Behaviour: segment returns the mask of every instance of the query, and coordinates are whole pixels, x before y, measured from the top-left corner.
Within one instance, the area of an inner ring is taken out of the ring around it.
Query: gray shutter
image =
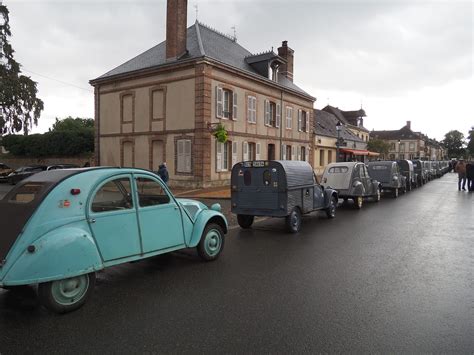
[[[223,117],[223,91],[221,87],[216,86],[216,117],[221,118]]]
[[[280,127],[281,121],[281,107],[280,103],[277,103],[276,106],[276,126],[277,128]]]
[[[233,92],[233,109],[232,118],[233,120],[237,120],[237,93],[235,92]]]

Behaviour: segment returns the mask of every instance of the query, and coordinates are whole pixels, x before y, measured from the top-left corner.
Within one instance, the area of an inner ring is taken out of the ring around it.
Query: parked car
[[[423,161],[419,160],[412,160],[414,171],[417,177],[417,186],[421,186],[427,183],[428,181],[427,172],[424,166]]]
[[[12,169],[8,166],[6,164],[0,163],[0,182],[7,181],[8,179],[8,175],[13,172],[13,169]]]
[[[401,174],[406,177],[406,189],[410,192],[413,188],[417,187],[417,178],[412,161],[410,160],[398,160],[397,163],[399,166]]]
[[[365,198],[373,198],[376,202],[380,201],[382,186],[377,180],[372,179],[365,164],[360,162],[339,162],[337,163],[331,163],[326,166],[322,176],[322,185],[326,188],[330,188],[335,189],[338,193],[339,198],[343,198],[345,202],[349,199],[354,200],[354,206],[359,209],[362,208],[363,202]]]
[[[398,197],[400,191],[405,192],[406,190],[406,178],[402,175],[400,171],[399,166],[396,161],[372,161],[368,163],[368,169],[370,176],[379,181],[382,187],[382,191],[385,195],[385,193],[390,192],[394,198]]]
[[[8,180],[10,184],[14,185],[18,183],[20,181],[39,172],[43,171],[47,169],[47,167],[43,165],[34,165],[30,166],[24,166],[17,169],[8,175]]]
[[[425,171],[427,179],[427,181],[431,181],[434,177],[432,176],[432,172],[431,161],[422,161],[423,167]]]
[[[236,214],[239,225],[243,228],[250,228],[254,220],[254,216],[285,217],[288,231],[295,233],[301,230],[302,215],[315,211],[325,211],[328,218],[335,218],[338,196],[335,190],[323,187],[318,183],[310,164],[303,161],[282,161],[247,161],[238,163],[232,168],[231,181],[231,211]]]
[[[439,165],[438,161],[431,161],[431,172],[432,178],[438,178],[440,176],[440,172]]]
[[[64,169],[79,168],[79,166],[74,164],[54,164],[56,165],[52,165],[48,166],[46,170],[51,170]]]
[[[0,287],[12,287],[20,285],[38,284],[38,294],[41,302],[47,309],[60,313],[72,311],[83,305],[90,295],[94,286],[96,272],[110,266],[135,261],[184,248],[196,247],[199,256],[206,261],[216,260],[222,252],[228,227],[226,219],[220,212],[220,204],[214,204],[210,209],[198,201],[175,198],[159,177],[150,171],[128,168],[92,168],[44,171],[22,181],[0,201],[0,229],[2,233],[0,240]]]

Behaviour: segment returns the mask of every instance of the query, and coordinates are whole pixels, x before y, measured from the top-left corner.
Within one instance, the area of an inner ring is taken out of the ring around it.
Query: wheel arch
[[[193,230],[188,247],[193,247],[197,246],[201,238],[203,232],[206,227],[209,223],[215,223],[219,225],[219,226],[223,228],[224,234],[227,234],[228,230],[228,225],[226,220],[224,216],[219,212],[211,210],[203,210],[198,216],[196,221],[195,221]]]

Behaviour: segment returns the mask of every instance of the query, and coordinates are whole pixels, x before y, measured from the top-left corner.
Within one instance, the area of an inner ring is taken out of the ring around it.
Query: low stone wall
[[[4,155],[0,154],[0,163],[3,163],[14,169],[24,166],[35,164],[45,165],[66,164],[74,164],[83,167],[87,161],[92,167],[94,164],[94,160],[93,156],[60,157],[35,158],[27,157],[15,157],[8,155]]]

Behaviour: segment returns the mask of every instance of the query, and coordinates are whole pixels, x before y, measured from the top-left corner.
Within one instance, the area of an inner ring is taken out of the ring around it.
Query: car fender
[[[363,183],[360,181],[354,181],[352,185],[353,191],[353,195],[357,196],[361,196],[365,195],[365,189]]]
[[[194,226],[190,241],[188,246],[193,247],[197,246],[201,238],[203,232],[208,223],[216,223],[221,226],[225,235],[228,230],[228,224],[226,219],[222,213],[212,210],[202,210],[195,219]]]
[[[329,203],[330,203],[332,197],[334,197],[337,199],[339,198],[338,193],[336,190],[330,188],[326,188],[324,191],[325,197],[325,206],[326,208],[329,207]]]
[[[23,285],[39,283],[67,278],[96,271],[104,268],[102,260],[94,240],[90,233],[81,228],[75,227],[60,227],[42,236],[26,248],[22,254],[15,260],[2,281],[3,285]]]

